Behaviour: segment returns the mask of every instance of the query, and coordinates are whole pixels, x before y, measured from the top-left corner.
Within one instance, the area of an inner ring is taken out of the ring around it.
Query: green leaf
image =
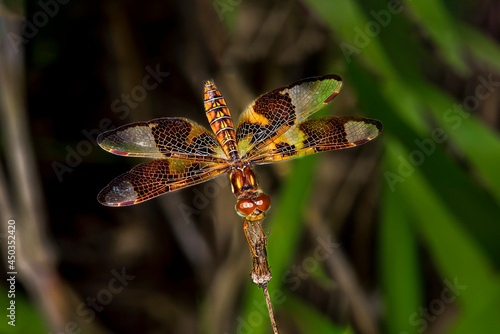
[[[398,157],[399,166],[384,171],[384,180],[390,187],[395,192],[405,185],[407,180],[412,178],[415,171],[420,170],[425,176],[429,183],[447,206],[453,211],[470,233],[475,236],[497,265],[500,265],[500,246],[496,240],[498,215],[500,217],[500,207],[488,193],[482,188],[456,163],[445,154],[444,149],[437,141],[441,137],[432,134],[433,129],[429,129],[422,134],[418,133],[404,121],[388,102],[377,83],[358,66],[352,64],[349,68],[349,76],[358,94],[360,103],[365,111],[384,123],[384,131],[379,139],[385,142],[388,135],[394,135],[405,147],[407,154]],[[409,111],[415,107],[408,106]],[[376,110],[372,107],[376,105]],[[379,115],[379,111],[384,111]]]
[[[399,333],[403,331],[410,333],[416,333],[416,327],[410,324],[409,317],[422,303],[422,284],[419,272],[419,265],[415,230],[412,225],[412,217],[408,217],[405,213],[408,209],[401,196],[395,196],[386,185],[383,198],[382,217],[380,229],[380,252],[381,282],[384,294],[385,313],[389,315],[386,319],[386,333]],[[386,159],[387,163],[397,164],[394,166],[386,166],[391,169],[397,168],[398,161],[394,159]],[[389,137],[388,141],[397,140]]]
[[[398,75],[384,51],[377,35],[371,35],[369,21],[356,1],[333,0],[329,1],[313,0],[305,0],[320,18],[321,17],[330,29],[338,34],[342,40],[339,43],[339,47],[349,65],[355,59],[360,59],[364,65],[371,69],[373,72],[382,74],[388,79],[396,78]]]
[[[449,65],[460,73],[465,74],[469,72],[468,68],[462,57],[464,48],[462,46],[461,39],[457,32],[455,21],[443,4],[440,0],[422,0],[416,1],[406,0],[404,5],[411,9],[411,14],[413,14],[417,22],[428,34],[434,41],[434,45],[438,48],[442,57]]]
[[[500,281],[496,285],[487,290],[478,291],[480,302],[473,307],[469,307],[465,304],[463,308],[468,307],[468,311],[459,318],[453,328],[450,332],[452,334],[486,333],[494,333],[500,326],[500,317],[497,316],[500,314]]]
[[[475,82],[476,87],[475,91],[482,93],[468,96],[462,101],[458,103],[453,99],[443,92],[437,87],[420,82],[415,83],[415,86],[421,96],[426,96],[425,102],[434,115],[437,123],[444,131],[446,135],[466,156],[470,162],[484,178],[483,183],[486,188],[494,195],[500,206],[500,173],[498,173],[498,166],[500,162],[500,137],[490,129],[478,121],[472,113],[474,109],[487,99],[491,97],[491,93],[498,89],[495,85],[491,84],[490,78],[481,76]],[[471,106],[476,106],[470,111],[467,109]]]
[[[469,317],[475,313],[475,309],[489,303],[489,291],[494,291],[498,281],[491,274],[493,268],[492,264],[481,248],[480,244],[462,227],[458,218],[442,201],[419,170],[416,170],[412,176],[394,196],[400,196],[405,208],[412,213],[411,220],[415,222],[415,227],[421,236],[443,280],[443,291],[448,288],[444,298],[442,293],[437,297],[445,306],[456,299],[462,309],[462,313]],[[387,147],[387,158],[390,164],[397,163],[397,157],[407,154],[403,146],[395,141],[389,141]]]

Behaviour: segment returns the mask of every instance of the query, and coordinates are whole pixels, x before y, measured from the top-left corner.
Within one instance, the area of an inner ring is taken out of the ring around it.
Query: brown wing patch
[[[295,122],[297,115],[290,95],[286,92],[275,90],[260,97],[249,107],[240,121],[236,136],[238,144],[245,142],[250,147],[260,146],[264,145],[291,127]]]

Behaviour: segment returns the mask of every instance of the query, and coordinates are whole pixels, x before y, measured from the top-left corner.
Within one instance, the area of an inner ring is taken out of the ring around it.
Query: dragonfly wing
[[[136,157],[159,158],[170,158],[212,162],[225,162],[225,156],[216,138],[208,130],[194,122],[183,118],[161,118],[146,122],[141,122],[129,124],[101,134],[97,139],[98,144],[105,150],[118,155]]]
[[[372,140],[380,134],[383,128],[382,123],[376,120],[353,116],[345,117],[325,117],[306,120],[298,124],[256,153],[250,160],[255,163],[261,164],[284,160],[325,151],[335,150],[358,146]]]
[[[341,78],[335,75],[329,75],[321,77],[314,77],[301,80],[286,87],[279,88],[265,94],[256,99],[244,112],[241,116],[237,128],[236,135],[240,156],[243,158],[251,157],[255,152],[259,152],[261,147],[267,146],[272,141],[297,124],[304,120],[330,102],[339,93],[342,83]]]
[[[98,194],[98,201],[102,204],[108,206],[125,206],[140,203],[166,193],[206,181],[227,171],[227,166],[211,163],[172,159],[158,159],[143,163],[138,165],[128,172],[117,177]]]

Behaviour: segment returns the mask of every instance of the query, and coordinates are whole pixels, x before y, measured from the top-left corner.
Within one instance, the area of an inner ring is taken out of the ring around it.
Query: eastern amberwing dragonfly
[[[244,231],[251,249],[253,259],[252,280],[263,289],[272,277],[267,263],[266,238],[260,224],[270,207],[271,200],[258,186],[252,166],[287,160],[320,152],[355,147],[374,139],[382,130],[382,123],[376,120],[353,116],[341,117],[307,118],[332,101],[339,93],[343,81],[336,74],[304,79],[285,87],[263,94],[248,106],[241,116],[236,129],[225,100],[212,81],[206,81],[204,92],[204,106],[212,132],[194,122],[184,118],[161,118],[146,122],[132,123],[104,133],[98,137],[97,142],[105,150],[121,156],[153,158],[153,160],[140,164],[114,180],[99,193],[98,200],[101,204],[109,206],[124,206],[141,203],[157,196],[206,181],[224,173],[228,173],[233,193],[237,196],[236,213],[244,218]]]

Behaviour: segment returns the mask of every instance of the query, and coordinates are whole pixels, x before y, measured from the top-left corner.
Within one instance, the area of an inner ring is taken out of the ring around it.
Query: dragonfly
[[[206,81],[204,87],[204,107],[211,131],[189,119],[178,117],[160,118],[145,122],[132,123],[100,134],[97,141],[101,148],[111,153],[122,156],[151,158],[152,160],[139,164],[128,172],[117,177],[98,194],[98,201],[103,205],[117,207],[138,204],[164,194],[207,181],[222,174],[228,174],[232,191],[236,198],[235,212],[243,218],[244,233],[250,246],[253,262],[251,275],[253,282],[264,288],[272,278],[267,261],[266,244],[266,234],[262,231],[261,224],[271,206],[271,200],[258,185],[253,166],[288,160],[317,153],[354,147],[367,143],[379,135],[383,128],[382,123],[376,120],[356,116],[308,118],[333,100],[340,92],[343,79],[333,74],[303,79],[290,85],[267,92],[256,99],[245,109],[235,127],[225,99],[212,81]]]

